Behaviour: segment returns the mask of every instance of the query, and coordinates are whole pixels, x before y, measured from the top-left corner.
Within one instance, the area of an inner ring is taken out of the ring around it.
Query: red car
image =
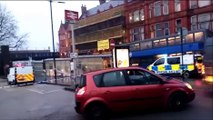
[[[75,93],[76,104],[75,109],[77,113],[80,113],[85,115],[89,118],[93,120],[100,119],[106,119],[110,111],[111,112],[119,112],[127,110],[134,110],[143,108],[144,109],[154,107],[164,107],[172,109],[177,110],[181,108],[187,103],[191,101],[195,98],[195,93],[190,84],[173,78],[167,78],[153,73],[145,69],[137,67],[129,67],[125,68],[115,68],[103,70],[87,73],[81,76],[79,85],[77,85],[76,94]]]

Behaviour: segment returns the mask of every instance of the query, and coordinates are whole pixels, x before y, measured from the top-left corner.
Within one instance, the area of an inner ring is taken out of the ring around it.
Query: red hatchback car
[[[172,109],[177,110],[181,108],[187,103],[191,101],[195,98],[195,93],[190,84],[173,78],[168,78],[157,75],[145,69],[137,67],[129,67],[125,68],[115,68],[97,71],[84,74],[80,78],[80,82],[77,86],[75,97],[76,103],[75,109],[77,113],[80,113],[85,115],[89,118],[93,120],[107,119],[108,113],[111,112],[118,112],[128,110],[134,110],[143,108],[144,109],[154,107],[164,107]]]

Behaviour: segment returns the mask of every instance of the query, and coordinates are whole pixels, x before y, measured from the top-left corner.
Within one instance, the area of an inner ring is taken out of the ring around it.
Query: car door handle
[[[111,92],[112,91],[108,91],[104,92],[104,94],[110,94]]]

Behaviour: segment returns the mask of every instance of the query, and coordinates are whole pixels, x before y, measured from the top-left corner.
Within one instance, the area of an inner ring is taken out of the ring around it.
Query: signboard
[[[101,40],[97,42],[98,52],[100,50],[109,49],[109,40]]]
[[[116,61],[117,65],[117,67],[129,67],[129,50],[127,49],[116,49],[117,57]]]
[[[68,22],[73,21],[78,21],[78,12],[75,11],[65,10],[65,21],[70,21]]]
[[[130,55],[129,48],[127,47],[115,47],[113,50],[113,61],[114,67],[119,67],[117,68],[122,67],[129,67],[130,66],[129,55]]]

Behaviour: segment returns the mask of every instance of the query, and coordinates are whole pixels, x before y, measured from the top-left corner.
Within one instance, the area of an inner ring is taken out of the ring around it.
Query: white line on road
[[[27,90],[41,94],[45,94],[43,92],[33,89],[27,89]]]
[[[62,89],[57,89],[55,90],[50,91],[44,93],[47,94],[60,91]]]

